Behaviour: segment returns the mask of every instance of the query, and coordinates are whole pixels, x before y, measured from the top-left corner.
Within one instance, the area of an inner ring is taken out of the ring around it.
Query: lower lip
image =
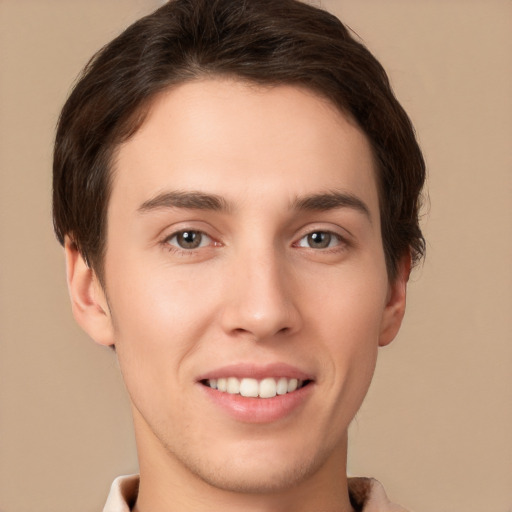
[[[293,392],[282,395],[277,395],[271,398],[260,398],[244,397],[238,394],[232,394],[225,392],[221,392],[199,383],[199,384],[210,400],[233,418],[239,421],[247,423],[269,423],[277,421],[287,417],[297,412],[301,409],[313,390],[314,385],[311,381],[309,384]]]

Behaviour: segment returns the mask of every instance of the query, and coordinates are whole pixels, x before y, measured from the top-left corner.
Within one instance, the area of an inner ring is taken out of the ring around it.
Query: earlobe
[[[385,346],[392,342],[398,333],[405,313],[407,285],[411,269],[411,255],[408,253],[401,258],[395,280],[389,284],[389,291],[386,306],[383,315],[379,340],[379,346]]]
[[[94,271],[88,265],[72,240],[66,236],[65,243],[65,251],[67,275],[67,280],[74,318],[82,328],[93,340],[102,345],[109,346],[114,344],[113,326],[111,316],[105,294]]]

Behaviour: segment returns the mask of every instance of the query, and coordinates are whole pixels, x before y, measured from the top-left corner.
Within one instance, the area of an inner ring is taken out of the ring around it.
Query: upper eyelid
[[[337,232],[332,230],[320,229],[312,229],[314,230],[310,230],[303,234],[299,237],[299,240],[312,234],[317,233],[323,233],[332,235],[340,239],[344,239],[345,237],[341,234]]]
[[[354,239],[354,235],[347,229],[337,225],[330,224],[326,227],[325,223],[312,223],[298,230],[299,234],[295,237],[297,241],[310,234],[317,232],[321,232],[333,234],[343,240],[348,241]]]
[[[182,229],[176,230],[164,237],[159,239],[158,244],[163,249],[176,255],[181,255],[196,256],[203,253],[204,250],[221,245],[217,240],[204,231],[197,229]],[[182,247],[177,242],[170,242],[180,234],[189,231],[200,233],[202,236],[207,238],[206,243],[203,245],[204,240],[201,241],[199,246],[190,248]]]
[[[166,227],[160,231],[159,235],[157,235],[159,242],[166,242],[181,233],[188,231],[198,232],[221,245],[225,245],[224,236],[213,226],[199,219],[180,222]],[[298,229],[294,229],[295,233],[292,237],[291,244],[293,245],[309,234],[316,232],[330,233],[341,241],[347,243],[356,243],[354,235],[346,228],[334,223],[320,221],[318,222],[309,222]]]
[[[181,229],[175,230],[170,233],[164,235],[163,238],[166,239],[170,239],[182,233],[187,232],[193,232],[200,233],[209,237],[210,238],[212,238],[208,233],[203,230],[199,229],[189,228],[185,228]]]
[[[192,220],[190,221],[179,222],[167,226],[160,230],[159,231],[155,238],[161,241],[167,240],[180,233],[187,231],[199,232],[208,237],[215,240],[220,240],[220,233],[210,225],[200,220]]]
[[[350,241],[345,237],[333,231],[317,229],[318,230],[315,230],[309,231],[298,238],[296,240],[292,245],[297,245],[305,238],[314,233],[324,233],[329,234],[336,238],[337,239],[339,243],[338,245],[346,245],[350,244]]]
[[[178,236],[180,234],[186,232],[193,232],[200,233],[201,235],[206,237],[212,241],[215,241],[215,238],[203,230],[197,229],[188,228],[184,228],[172,232],[167,235],[164,235],[163,240],[163,242],[167,242]]]

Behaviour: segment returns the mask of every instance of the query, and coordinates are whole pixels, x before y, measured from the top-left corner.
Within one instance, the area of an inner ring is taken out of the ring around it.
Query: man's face
[[[113,171],[113,190],[109,205],[105,279],[113,336],[120,364],[133,407],[141,467],[172,465],[175,470],[222,488],[259,492],[290,486],[314,474],[344,465],[346,431],[368,388],[376,360],[377,346],[389,342],[398,328],[402,315],[396,313],[397,293],[401,301],[404,285],[389,284],[382,245],[374,164],[368,141],[356,125],[323,99],[296,87],[263,88],[234,81],[206,80],[182,85],[158,97],[141,129],[118,152]]]

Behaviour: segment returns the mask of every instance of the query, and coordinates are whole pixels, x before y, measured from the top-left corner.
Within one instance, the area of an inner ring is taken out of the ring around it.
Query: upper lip
[[[294,378],[302,381],[309,380],[313,380],[313,376],[310,374],[286,363],[273,363],[261,365],[250,363],[238,363],[224,366],[211,370],[199,376],[197,380],[200,381],[231,377],[235,377],[239,379],[246,378],[253,378],[259,380],[266,378],[272,377],[277,379],[283,377],[290,379]]]

